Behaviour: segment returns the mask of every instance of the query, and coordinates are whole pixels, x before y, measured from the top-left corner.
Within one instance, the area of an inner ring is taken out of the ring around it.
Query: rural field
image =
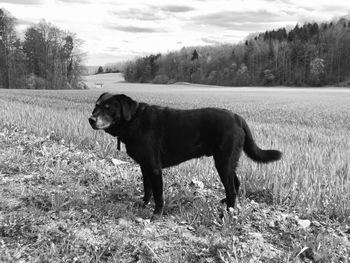
[[[161,85],[124,83],[112,78],[106,79],[100,76],[87,79],[89,90],[0,90],[0,262],[350,262],[350,89],[318,88],[234,88],[185,84]],[[237,209],[229,212],[219,202],[225,195],[211,158],[192,160],[175,167],[164,170],[165,214],[162,220],[149,222],[154,204],[144,210],[132,206],[142,195],[141,172],[123,150],[117,151],[115,138],[91,129],[87,120],[99,95],[104,91],[123,93],[139,101],[178,108],[220,107],[232,110],[246,119],[259,146],[281,150],[283,154],[282,160],[268,165],[258,165],[245,156],[241,158],[238,173],[242,184]],[[95,88],[96,83],[104,83],[103,88]]]

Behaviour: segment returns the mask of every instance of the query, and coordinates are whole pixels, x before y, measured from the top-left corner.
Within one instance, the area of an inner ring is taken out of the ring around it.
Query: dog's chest
[[[127,154],[135,161],[140,164],[149,163],[151,159],[154,159],[154,152],[150,145],[145,144],[143,141],[138,140],[134,140],[126,143],[125,146]]]
[[[142,152],[140,148],[141,147],[138,147],[132,144],[131,145],[129,144],[125,144],[126,151],[129,156],[134,160],[139,163],[140,163],[140,162],[142,158]]]

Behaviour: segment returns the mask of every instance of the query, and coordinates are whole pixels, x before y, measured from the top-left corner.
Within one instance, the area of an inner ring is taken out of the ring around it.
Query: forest
[[[61,89],[84,88],[81,78],[83,69],[82,62],[83,54],[80,49],[81,41],[72,33],[64,31],[43,20],[36,24],[31,25],[25,30],[23,39],[22,41],[15,29],[17,21],[8,11],[0,8],[0,88],[13,89],[23,88],[36,89]]]
[[[323,86],[331,85],[340,86],[350,86],[350,21],[346,18],[341,18],[331,22],[298,24],[290,30],[283,28],[249,35],[246,40],[236,44],[226,44],[213,46],[193,47],[185,47],[180,50],[164,54],[155,54],[139,58],[128,63],[124,68],[125,80],[131,82],[142,82],[163,83],[186,82],[215,85],[234,86]]]

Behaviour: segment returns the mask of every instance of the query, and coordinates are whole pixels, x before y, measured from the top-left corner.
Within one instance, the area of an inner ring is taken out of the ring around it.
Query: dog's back
[[[200,157],[204,155],[211,156],[221,143],[226,140],[233,140],[237,134],[244,134],[242,129],[235,120],[235,115],[231,112],[226,110],[214,108],[207,108],[184,110],[154,106],[150,105],[145,107],[144,118],[150,123],[146,126],[158,129],[153,132],[159,133],[160,156],[164,167],[175,165],[187,160]],[[153,114],[157,111],[156,118]]]

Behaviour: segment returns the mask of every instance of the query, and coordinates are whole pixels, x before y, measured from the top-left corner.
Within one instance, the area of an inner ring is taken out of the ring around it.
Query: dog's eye
[[[103,108],[109,109],[110,107],[111,106],[107,104],[103,106],[105,107]]]

